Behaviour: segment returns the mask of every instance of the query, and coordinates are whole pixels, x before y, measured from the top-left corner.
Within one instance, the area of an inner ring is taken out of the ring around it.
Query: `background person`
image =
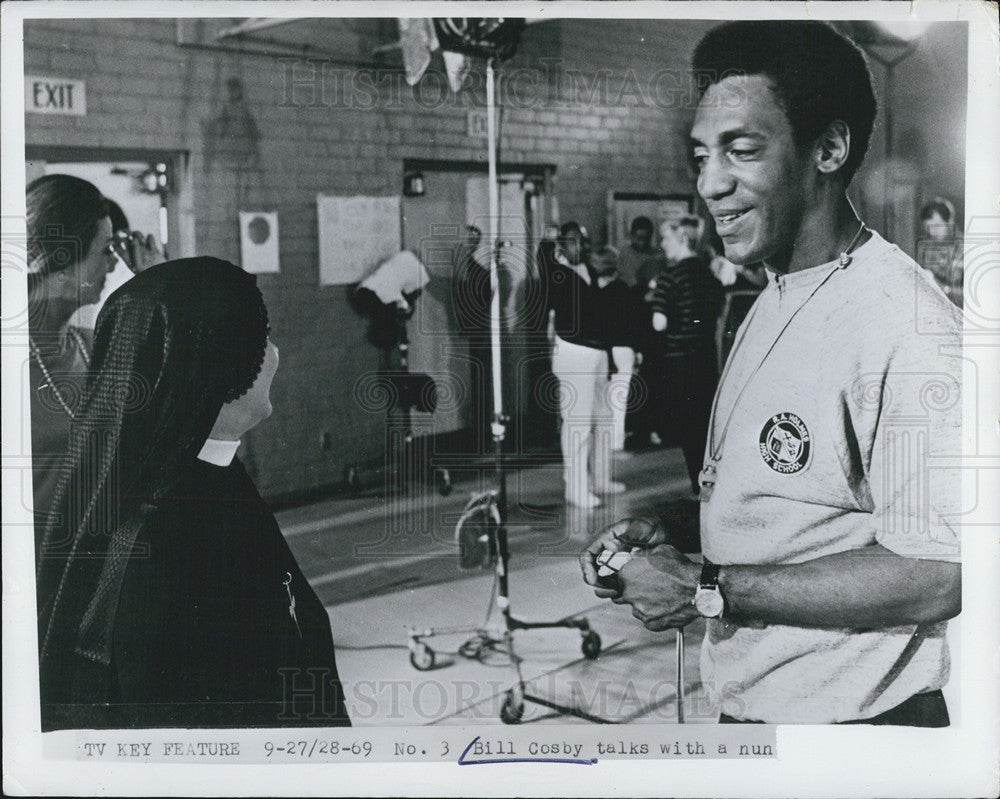
[[[596,276],[584,260],[585,234],[580,224],[570,221],[561,226],[558,242],[554,247],[540,248],[539,266],[548,306],[553,317],[555,336],[552,358],[553,372],[559,381],[560,433],[566,501],[577,508],[592,509],[601,505],[600,494],[620,493],[625,486],[612,480],[613,419],[608,402],[608,385],[610,373],[610,344]]]
[[[768,282],[764,264],[737,265],[725,258],[723,245],[717,234],[713,234],[713,243],[707,250],[710,270],[723,288],[723,304],[717,323],[716,333],[719,370],[724,365],[736,336],[738,330],[757,297]]]
[[[618,262],[618,277],[631,288],[647,285],[650,279],[655,277],[659,268],[660,251],[652,243],[654,231],[653,223],[647,216],[636,216],[630,226],[629,243],[620,250]]]
[[[607,338],[611,348],[611,354],[614,370],[607,387],[610,407],[613,419],[613,432],[612,449],[616,452],[624,450],[626,435],[626,416],[630,394],[630,386],[636,361],[636,349],[638,344],[640,319],[642,311],[633,289],[623,280],[618,272],[618,252],[613,246],[603,246],[594,251],[592,258],[593,271],[596,275],[607,327]]]
[[[70,428],[90,360],[93,324],[110,276],[124,257],[137,272],[160,258],[153,239],[127,230],[115,228],[115,219],[121,225],[123,216],[119,207],[102,196],[95,185],[76,177],[53,173],[32,181],[26,188],[29,332],[29,380],[31,419],[33,495],[36,520],[44,520],[54,494],[58,464],[65,451]]]
[[[118,260],[108,204],[95,185],[76,177],[52,173],[32,181],[26,188],[30,406],[31,416],[32,470],[36,531],[40,533],[55,490],[59,462],[65,452],[71,424],[77,409],[90,356],[92,331],[70,323],[81,307],[97,303],[108,275]]]
[[[482,240],[482,232],[477,226],[469,225],[466,230],[466,239],[456,252],[455,278],[452,285],[453,292],[452,303],[456,315],[458,331],[467,340],[469,349],[471,421],[475,452],[479,454],[490,452],[492,447],[491,421],[493,412],[492,407],[491,284],[490,266],[481,262],[477,256]]]
[[[634,330],[635,335],[633,375],[625,423],[629,449],[640,449],[652,443],[659,445],[661,441],[652,407],[655,403],[651,393],[658,385],[655,378],[648,380],[648,373],[642,369],[642,361],[647,355],[655,353],[657,342],[651,335],[651,313],[649,303],[656,278],[663,264],[663,251],[653,244],[654,224],[647,216],[636,216],[630,224],[630,243],[620,251],[618,275],[634,292],[634,307],[638,316]]]
[[[456,250],[454,271],[453,296],[452,300],[456,313],[459,332],[465,336],[480,337],[489,337],[490,329],[490,305],[491,293],[489,264],[479,261],[479,251],[482,240],[482,232],[477,226],[469,225],[466,229],[466,239]]]
[[[116,264],[106,280],[99,299],[96,303],[85,305],[76,311],[69,324],[88,330],[93,330],[99,310],[110,294],[135,274],[163,261],[164,257],[153,235],[132,230],[127,217],[119,205],[108,197],[104,199],[112,226]]]
[[[960,308],[963,304],[964,258],[962,238],[956,234],[956,216],[954,207],[950,201],[941,197],[937,197],[922,208],[920,213],[921,231],[921,238],[918,242],[918,263],[933,276],[935,281],[949,299]]]
[[[635,247],[642,247],[641,256],[635,268],[635,306],[637,310],[636,337],[639,367],[632,380],[632,388],[626,425],[629,448],[639,450],[651,445],[660,446],[666,433],[662,416],[657,412],[664,404],[665,383],[662,375],[657,372],[655,365],[659,363],[664,338],[652,328],[652,303],[658,277],[666,263],[662,247],[652,247],[653,223],[646,217],[637,217],[633,222],[633,239],[637,241]]]
[[[254,278],[228,262],[208,257],[167,262],[138,275],[112,294],[97,320],[92,366],[37,562],[42,729],[141,727],[267,727],[348,724],[327,613],[300,570],[272,515],[235,454],[243,435],[271,414],[269,393],[279,354],[268,338],[268,315]]]
[[[717,378],[715,336],[717,319],[721,306],[722,288],[698,253],[704,223],[697,216],[684,216],[677,220],[664,222],[661,228],[661,241],[667,260],[657,279],[652,304],[652,327],[662,339],[648,373],[650,381],[655,377],[659,386],[654,394],[661,403],[654,410],[681,447],[694,494],[699,494],[698,475],[701,469],[711,406]]]

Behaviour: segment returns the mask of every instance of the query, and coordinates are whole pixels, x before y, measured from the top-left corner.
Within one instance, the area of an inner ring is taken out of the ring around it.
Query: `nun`
[[[42,730],[91,728],[336,726],[349,725],[327,612],[303,575],[274,518],[235,453],[243,435],[271,414],[270,386],[278,365],[278,349],[270,342],[267,310],[253,277],[229,262],[205,257],[166,262],[142,272],[111,295],[97,319],[91,367],[38,553],[37,576]]]

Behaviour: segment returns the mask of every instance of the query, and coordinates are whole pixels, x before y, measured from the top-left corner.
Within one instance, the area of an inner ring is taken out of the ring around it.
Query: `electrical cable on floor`
[[[500,667],[508,667],[513,662],[505,641],[490,637],[485,632],[468,639],[459,649],[458,654],[470,660],[476,660],[485,666]]]
[[[486,631],[495,608],[498,585],[498,576],[494,573],[490,595],[482,625],[483,629],[479,631],[460,646],[457,654],[467,659],[476,660],[485,665],[506,667],[512,664],[512,658],[504,640],[491,637]],[[499,656],[501,660],[496,660],[493,655]]]
[[[495,606],[498,584],[498,577],[495,572],[492,583],[491,593],[488,602],[486,612],[482,626],[484,627],[488,626],[492,614]]]
[[[513,656],[503,639],[498,639],[488,635],[485,629],[488,625],[495,606],[498,584],[498,578],[495,573],[487,606],[486,614],[482,625],[483,629],[463,643],[456,652],[442,652],[442,654],[457,655],[470,660],[476,660],[485,666],[505,667],[513,664]],[[564,617],[567,619],[586,614],[605,607],[607,603],[599,603]]]

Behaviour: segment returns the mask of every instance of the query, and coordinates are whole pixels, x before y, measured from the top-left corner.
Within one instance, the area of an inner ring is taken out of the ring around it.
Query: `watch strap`
[[[700,575],[699,584],[701,588],[712,590],[718,588],[719,584],[719,575],[721,567],[707,560],[704,560],[702,570]]]

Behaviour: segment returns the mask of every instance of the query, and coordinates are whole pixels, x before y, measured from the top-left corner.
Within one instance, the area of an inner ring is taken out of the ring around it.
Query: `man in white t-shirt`
[[[940,689],[949,677],[945,622],[960,612],[958,457],[961,453],[961,320],[958,312],[914,261],[859,221],[845,192],[864,155],[876,112],[868,68],[858,48],[827,25],[811,22],[735,22],[710,31],[695,51],[694,68],[704,90],[690,134],[699,191],[714,219],[728,259],[738,264],[765,262],[769,283],[741,327],[716,395],[701,477],[702,566],[670,547],[671,535],[657,520],[626,519],[607,529],[581,557],[584,576],[600,596],[631,605],[635,617],[651,630],[679,629],[701,616],[708,619],[701,660],[701,679],[728,722],[862,723],[944,727],[950,721]],[[641,549],[609,585],[599,581],[595,560],[602,550]]]

